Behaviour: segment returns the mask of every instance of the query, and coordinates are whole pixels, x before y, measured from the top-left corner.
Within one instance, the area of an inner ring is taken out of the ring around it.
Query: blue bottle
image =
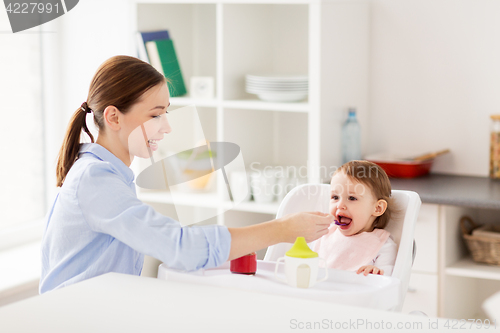
[[[349,112],[348,118],[342,127],[341,141],[342,145],[342,164],[346,163],[352,160],[361,160],[361,129],[356,117],[356,108],[349,108],[348,112]]]

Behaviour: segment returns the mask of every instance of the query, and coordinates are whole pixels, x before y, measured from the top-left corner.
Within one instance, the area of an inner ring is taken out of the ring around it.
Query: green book
[[[146,43],[146,48],[150,61],[151,65],[161,73],[163,73],[170,82],[168,86],[171,97],[181,96],[187,93],[182,74],[173,43],[172,39],[163,39],[152,41]]]

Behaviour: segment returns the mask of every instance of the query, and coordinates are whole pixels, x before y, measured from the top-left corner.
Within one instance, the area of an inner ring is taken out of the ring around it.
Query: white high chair
[[[393,311],[401,311],[407,290],[413,262],[416,252],[416,245],[414,239],[414,230],[421,203],[420,197],[416,192],[408,191],[392,190],[392,196],[396,213],[392,216],[385,229],[390,232],[394,241],[398,246],[398,250],[392,276],[397,278],[401,281],[400,288],[400,301]],[[279,207],[276,218],[292,213],[308,211],[317,211],[325,213],[329,213],[330,189],[330,184],[304,184],[293,189],[286,195]],[[282,243],[268,247],[263,261],[275,261],[280,257],[284,256],[293,244],[289,243]],[[314,245],[314,241],[308,244],[312,248]]]

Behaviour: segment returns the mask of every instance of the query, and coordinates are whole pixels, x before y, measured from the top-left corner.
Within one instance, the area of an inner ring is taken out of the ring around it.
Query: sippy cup
[[[320,280],[316,281],[318,273],[318,268],[319,260],[323,260],[324,263],[324,259],[318,257],[318,254],[310,249],[307,244],[304,237],[298,237],[290,250],[286,252],[285,257],[282,257],[277,260],[275,271],[275,278],[293,287],[304,288],[312,287],[315,283],[325,281],[328,277],[328,270],[325,265],[325,277]],[[279,278],[277,274],[279,263],[284,258],[285,266],[285,274],[286,280]]]

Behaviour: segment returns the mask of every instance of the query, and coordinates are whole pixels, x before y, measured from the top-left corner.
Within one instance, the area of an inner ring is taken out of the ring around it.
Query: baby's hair
[[[387,210],[381,215],[376,218],[373,224],[373,228],[377,228],[381,229],[385,228],[391,216],[393,205],[391,195],[391,183],[386,173],[381,167],[374,163],[366,161],[354,160],[344,164],[334,172],[333,176],[341,172],[348,176],[350,178],[369,187],[377,200],[385,200],[387,203]]]

